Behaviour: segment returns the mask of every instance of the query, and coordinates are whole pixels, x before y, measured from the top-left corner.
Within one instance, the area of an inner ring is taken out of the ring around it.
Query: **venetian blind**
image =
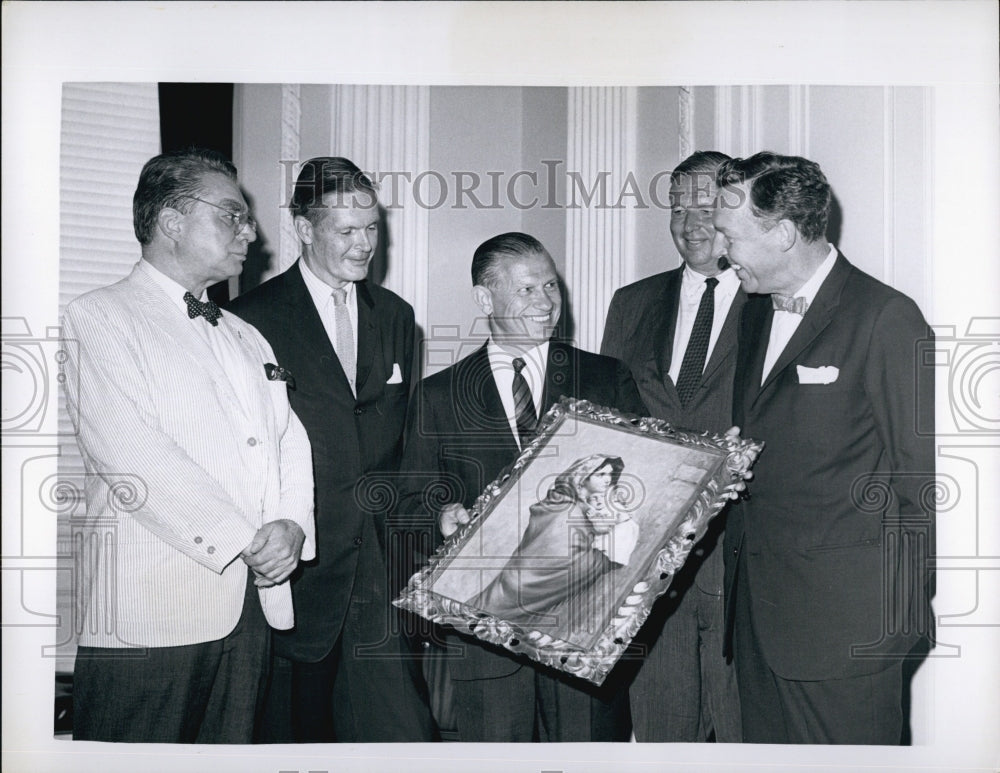
[[[131,201],[142,165],[161,150],[157,83],[67,83],[63,87],[60,171],[60,264],[59,307],[60,317],[67,303],[83,293],[112,283],[127,275],[141,254],[132,227]],[[61,625],[57,655],[57,671],[72,671],[74,617],[72,613],[72,517],[82,515],[83,465],[66,410],[64,395],[60,394],[59,415],[60,446],[59,477],[61,484],[57,554],[66,571],[60,571],[57,589]]]

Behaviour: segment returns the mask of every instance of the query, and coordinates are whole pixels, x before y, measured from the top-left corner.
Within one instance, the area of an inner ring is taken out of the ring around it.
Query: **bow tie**
[[[771,294],[773,309],[789,312],[803,316],[809,307],[809,303],[805,297],[792,297],[776,294]]]
[[[190,292],[186,292],[183,297],[187,306],[189,318],[193,319],[199,316],[203,316],[212,326],[217,326],[218,320],[221,316],[221,311],[216,303],[210,300],[206,302],[202,302],[195,298]]]

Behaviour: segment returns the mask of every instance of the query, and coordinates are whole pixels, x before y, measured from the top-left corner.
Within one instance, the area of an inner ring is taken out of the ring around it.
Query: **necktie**
[[[356,394],[355,388],[356,370],[356,356],[354,348],[354,336],[346,300],[347,291],[343,288],[332,289],[332,295],[334,302],[334,313],[336,336],[334,347],[343,369],[348,379],[352,392]]]
[[[221,312],[217,304],[210,300],[206,302],[202,302],[197,299],[189,292],[185,292],[183,299],[187,306],[189,318],[193,319],[199,316],[204,317],[213,327],[218,325],[218,320],[221,316]]]
[[[515,418],[522,450],[529,443],[534,432],[537,422],[537,416],[531,392],[522,371],[526,364],[522,358],[514,358],[512,363],[515,372],[512,387],[515,410]]]
[[[810,306],[805,297],[792,297],[776,294],[771,294],[773,309],[789,312],[803,316]]]
[[[705,280],[705,286],[678,376],[677,389],[681,403],[685,407],[697,389],[703,372],[711,334],[714,316],[714,289],[718,282],[716,278],[710,277]]]

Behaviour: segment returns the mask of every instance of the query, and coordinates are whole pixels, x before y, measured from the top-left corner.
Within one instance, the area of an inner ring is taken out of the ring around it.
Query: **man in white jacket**
[[[280,366],[267,342],[253,327],[204,300],[207,287],[239,273],[257,229],[237,184],[235,166],[213,151],[191,150],[155,156],[142,170],[132,205],[135,229],[143,257],[126,279],[78,298],[67,307],[64,319],[66,398],[86,467],[87,522],[75,541],[76,625],[80,644],[74,672],[74,739],[111,741],[241,743],[250,742],[254,718],[267,677],[269,626],[286,630],[295,624],[287,579],[300,560],[314,555],[313,482],[308,438],[287,400],[295,378]]]

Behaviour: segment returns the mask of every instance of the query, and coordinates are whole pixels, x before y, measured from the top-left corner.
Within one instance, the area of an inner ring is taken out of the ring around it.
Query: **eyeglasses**
[[[245,226],[249,226],[251,230],[256,232],[257,228],[257,221],[247,212],[235,212],[212,202],[193,196],[184,194],[182,197],[187,198],[201,202],[220,210],[224,213],[226,219],[230,224],[235,235],[239,234]]]

